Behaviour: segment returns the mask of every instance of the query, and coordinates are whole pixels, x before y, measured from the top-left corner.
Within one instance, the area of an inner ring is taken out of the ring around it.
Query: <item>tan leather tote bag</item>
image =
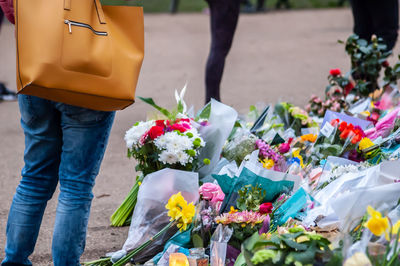
[[[109,111],[123,109],[134,102],[135,89],[140,71],[144,54],[144,39],[143,10],[139,0],[14,0],[16,23],[17,57],[17,85],[19,93],[32,95],[51,100],[96,110]]]

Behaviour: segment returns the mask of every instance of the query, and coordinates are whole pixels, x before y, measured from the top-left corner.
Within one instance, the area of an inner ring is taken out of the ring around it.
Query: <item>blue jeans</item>
[[[48,202],[51,198],[59,182],[60,190],[54,228],[52,247],[53,263],[57,266],[65,265],[66,266],[79,265],[79,260],[84,250],[88,222],[91,203],[93,196],[92,191],[103,157],[114,118],[115,112],[107,112],[95,111],[46,100],[32,96],[19,95],[19,103],[21,115],[21,122],[25,137],[25,150],[24,157],[25,165],[22,171],[22,179],[16,190],[10,210],[6,229],[7,239],[5,251],[6,255],[2,265],[32,265],[28,258],[32,254],[38,235],[44,211]]]

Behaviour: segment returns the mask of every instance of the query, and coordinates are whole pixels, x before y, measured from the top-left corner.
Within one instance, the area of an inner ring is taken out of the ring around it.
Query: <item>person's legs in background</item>
[[[396,43],[398,37],[399,19],[399,5],[398,0],[388,0],[382,1],[368,0],[368,6],[372,19],[373,33],[382,38],[387,46],[387,50],[392,50]]]
[[[256,9],[257,12],[262,12],[266,11],[265,4],[265,0],[257,0],[257,4]]]
[[[17,100],[16,94],[7,89],[4,83],[0,82],[0,101],[4,100],[5,101],[13,101]],[[4,14],[1,8],[0,9],[0,31],[1,33],[1,29],[4,17]]]
[[[240,0],[209,0],[211,33],[211,46],[206,68],[206,103],[210,101],[213,98],[220,101],[220,85],[222,78],[226,58],[232,45],[233,40],[238,21],[240,9]]]
[[[352,0],[350,1],[352,9],[354,21],[354,33],[358,35],[361,38],[369,41],[374,33],[379,37],[383,38],[388,47],[387,50],[392,50],[396,42],[398,34],[398,23],[399,17],[398,0],[387,0],[383,1],[369,0]]]

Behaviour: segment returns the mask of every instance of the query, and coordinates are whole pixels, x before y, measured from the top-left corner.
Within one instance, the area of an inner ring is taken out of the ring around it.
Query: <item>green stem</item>
[[[177,221],[172,221],[159,232],[150,239],[137,248],[128,253],[125,257],[122,258],[114,264],[112,265],[115,266],[120,266],[124,265],[130,261],[134,256],[146,248],[151,244],[159,237],[162,235],[170,228],[177,223],[175,222]]]
[[[393,255],[391,259],[388,264],[388,266],[392,265],[398,257],[399,256],[399,252],[397,252],[398,243],[399,241],[400,231],[400,229],[397,233],[395,240],[395,244],[393,252]]]
[[[105,262],[109,262],[110,265],[111,263],[109,256],[108,258],[105,258],[93,261],[88,262],[84,262],[83,265],[92,266],[98,265],[102,265],[103,261],[105,264]]]
[[[120,206],[114,213],[111,217],[110,219],[112,227],[113,226],[117,226],[115,227],[123,226],[125,222],[129,217],[132,213],[137,201],[137,197],[139,189],[139,185],[137,181],[134,186],[132,188],[128,195]]]

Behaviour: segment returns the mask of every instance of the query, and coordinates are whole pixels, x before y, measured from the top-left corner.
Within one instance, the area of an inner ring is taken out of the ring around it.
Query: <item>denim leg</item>
[[[63,135],[63,142],[61,160],[59,172],[60,190],[53,237],[52,251],[53,255],[53,261],[55,266],[68,266],[79,265],[79,260],[84,250],[91,203],[93,196],[92,191],[100,166],[105,150],[115,113],[113,112],[99,112],[63,104],[59,104],[57,108],[61,111],[61,124]]]
[[[61,132],[58,126],[60,122],[60,117],[58,112],[53,107],[50,101],[45,100],[32,96],[20,95],[18,97],[21,115],[21,123],[25,136],[25,150],[24,157],[25,165],[22,171],[22,178],[18,187],[17,187],[9,213],[6,232],[7,238],[5,251],[6,255],[2,265],[32,265],[28,258],[32,254],[37,238],[43,215],[47,202],[52,196],[58,181],[58,168],[60,160],[61,148]]]

